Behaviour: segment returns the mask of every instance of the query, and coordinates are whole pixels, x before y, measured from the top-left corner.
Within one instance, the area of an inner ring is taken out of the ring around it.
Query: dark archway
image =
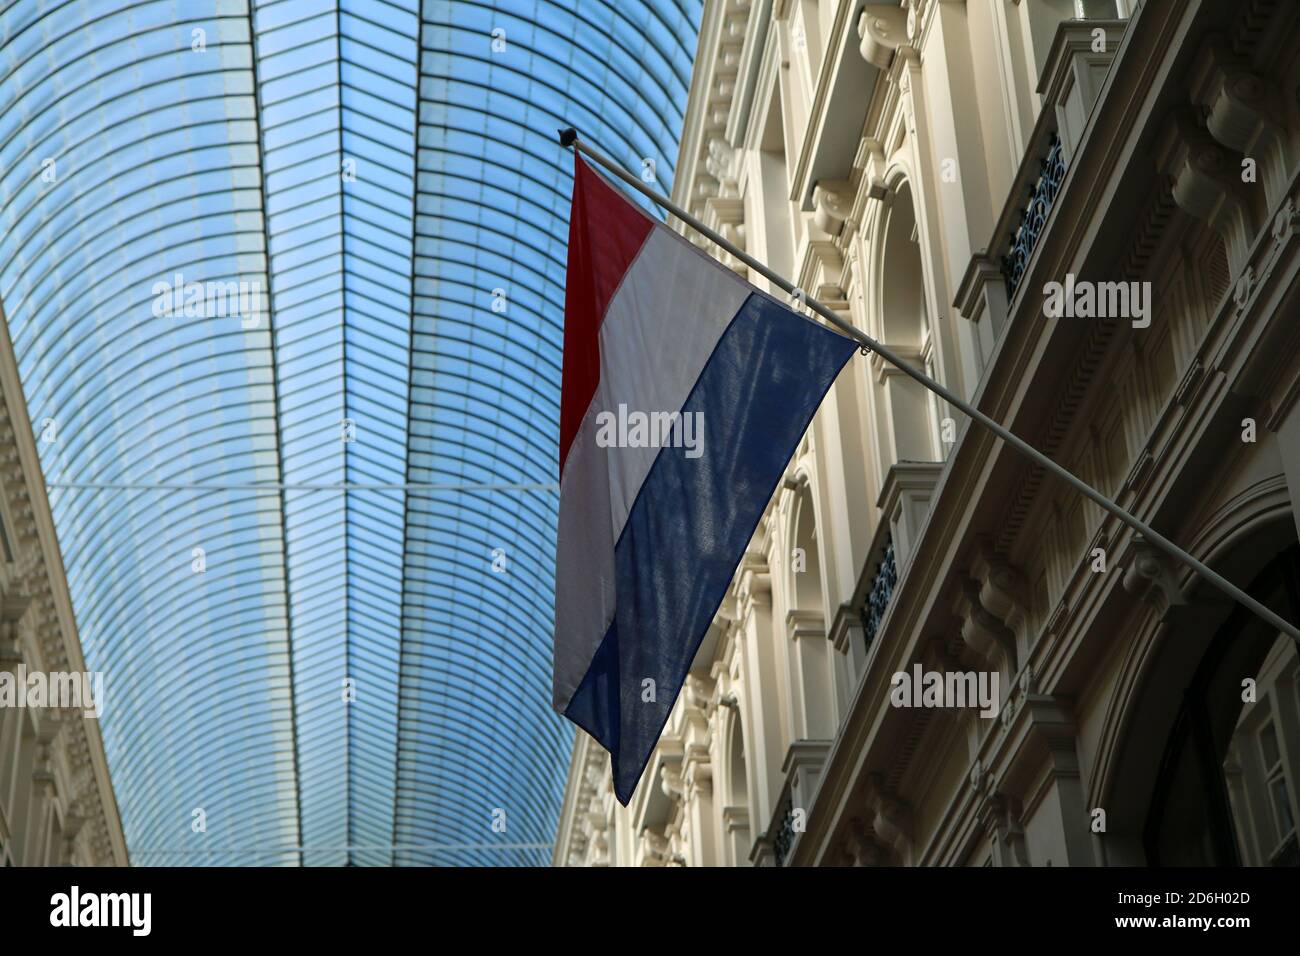
[[[1296,678],[1300,670],[1300,648],[1243,607],[1235,607],[1214,634],[1185,689],[1163,751],[1142,830],[1142,847],[1149,866],[1297,865],[1295,769],[1300,767],[1300,728]],[[1300,546],[1292,544],[1267,564],[1251,582],[1250,593],[1291,620],[1300,620]]]

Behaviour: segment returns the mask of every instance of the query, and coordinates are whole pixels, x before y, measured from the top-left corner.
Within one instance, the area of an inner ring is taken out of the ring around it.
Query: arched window
[[[828,739],[833,736],[835,725],[835,686],[832,673],[831,648],[826,638],[826,621],[817,524],[813,490],[808,481],[802,481],[790,506],[788,541],[792,542],[789,579],[787,587],[787,665],[791,725],[788,729],[792,740]]]
[[[801,486],[795,501],[792,518],[794,548],[791,565],[792,570],[791,605],[794,609],[821,612],[823,608],[822,586],[817,528],[814,507],[807,483]]]
[[[933,326],[927,309],[915,211],[910,185],[903,180],[889,197],[879,235],[876,327],[883,343],[906,361],[935,377],[937,367]],[[884,361],[871,362],[878,430],[883,471],[898,461],[936,461],[942,459],[939,437],[940,408],[931,392]]]
[[[723,803],[721,808],[725,865],[736,866],[747,864],[749,851],[752,843],[748,781],[748,770],[742,721],[734,709],[727,723],[724,737],[725,773]]]

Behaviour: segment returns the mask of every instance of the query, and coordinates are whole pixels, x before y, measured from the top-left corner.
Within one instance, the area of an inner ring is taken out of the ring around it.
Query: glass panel
[[[1237,847],[1243,863],[1250,865],[1278,865],[1294,854],[1294,816],[1288,776],[1300,767],[1300,741],[1294,695],[1290,690],[1296,675],[1296,648],[1290,637],[1279,636],[1251,677],[1254,682],[1253,699],[1242,706],[1223,765]]]

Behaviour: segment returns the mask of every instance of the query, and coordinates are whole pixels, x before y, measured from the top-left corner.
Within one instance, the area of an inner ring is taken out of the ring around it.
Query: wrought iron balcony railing
[[[793,803],[791,798],[787,796],[785,802],[781,826],[776,834],[773,846],[775,866],[783,867],[793,844],[795,835]]]
[[[892,536],[887,536],[882,559],[878,565],[871,587],[861,611],[866,645],[869,650],[879,629],[892,596],[897,580],[897,569]]]
[[[1066,172],[1066,161],[1060,137],[1054,130],[1048,138],[1048,153],[1041,162],[1039,175],[1031,185],[1028,201],[1020,214],[1018,226],[1010,235],[1010,250],[1002,258],[1001,268],[1006,284],[1008,299],[1013,298],[1026,269],[1031,255],[1039,239]]]

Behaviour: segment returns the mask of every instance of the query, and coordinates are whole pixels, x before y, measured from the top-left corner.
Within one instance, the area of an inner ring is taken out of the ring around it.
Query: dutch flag
[[[791,456],[834,378],[858,346],[851,340],[802,316],[734,275],[664,224],[647,216],[577,156],[569,236],[560,433],[560,493],[556,577],[553,706],[610,751],[615,794],[625,806],[631,797],[729,582]]]

